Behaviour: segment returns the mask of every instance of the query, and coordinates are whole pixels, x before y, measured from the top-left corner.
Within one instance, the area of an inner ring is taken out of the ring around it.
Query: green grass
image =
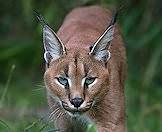
[[[125,5],[124,9],[121,12],[118,21],[121,27],[121,30],[127,51],[128,65],[128,76],[125,89],[126,101],[127,127],[129,132],[162,132],[162,69],[161,71],[162,64],[161,57],[162,59],[162,40],[161,36],[162,32],[161,9],[162,2],[158,0],[153,1],[149,0],[143,0],[139,1],[133,0],[126,0],[122,1],[116,0],[80,0],[80,2],[72,0],[66,1],[68,0],[42,1],[44,0],[36,1],[29,0],[27,1],[23,0],[19,1],[7,0],[9,1],[0,1],[1,8],[0,13],[0,70],[0,131],[7,132],[20,132],[25,131],[32,132],[43,131],[41,132],[54,131],[53,124],[48,122],[47,118],[42,117],[48,117],[45,87],[42,87],[43,83],[44,64],[43,57],[43,50],[41,38],[41,30],[39,25],[33,15],[33,10],[35,9],[42,13],[48,21],[51,26],[57,31],[67,13],[73,8],[83,4],[89,5],[99,3],[106,7],[123,4]],[[95,126],[89,126],[87,131],[94,132]]]

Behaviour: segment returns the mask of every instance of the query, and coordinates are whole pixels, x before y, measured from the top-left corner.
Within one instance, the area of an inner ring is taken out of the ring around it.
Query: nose
[[[77,108],[81,106],[81,104],[85,101],[80,97],[76,97],[72,99],[70,100],[72,101],[70,101],[73,106]]]

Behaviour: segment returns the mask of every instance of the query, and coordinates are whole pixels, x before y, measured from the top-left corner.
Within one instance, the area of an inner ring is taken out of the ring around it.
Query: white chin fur
[[[82,116],[80,114],[76,112],[75,114],[70,113],[72,112],[67,111],[68,114],[72,117],[77,117]]]

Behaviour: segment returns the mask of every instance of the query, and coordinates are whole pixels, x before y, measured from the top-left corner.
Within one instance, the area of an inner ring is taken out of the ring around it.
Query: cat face
[[[91,109],[97,102],[101,100],[101,97],[103,97],[105,92],[108,90],[109,78],[109,72],[104,66],[102,63],[89,56],[88,54],[83,54],[75,53],[71,55],[72,56],[67,55],[57,60],[54,60],[46,71],[44,77],[47,90],[53,98],[57,97],[57,100],[61,107],[68,112],[72,114],[76,114],[77,113],[81,114]]]

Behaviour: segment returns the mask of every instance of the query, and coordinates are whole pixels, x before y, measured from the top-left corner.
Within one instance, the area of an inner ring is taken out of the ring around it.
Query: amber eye
[[[96,77],[87,77],[85,80],[85,85],[87,86],[91,84],[95,81]]]
[[[68,87],[69,86],[68,79],[64,77],[57,77],[57,80],[60,84],[66,86],[64,87]]]

